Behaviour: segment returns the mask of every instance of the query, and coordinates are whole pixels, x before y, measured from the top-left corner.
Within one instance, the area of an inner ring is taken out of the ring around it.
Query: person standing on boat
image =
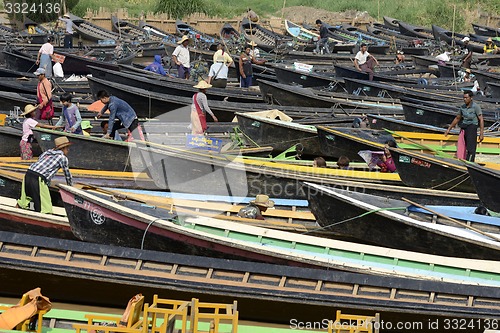
[[[230,56],[228,60],[223,56],[228,54],[226,53],[217,55],[217,52],[214,56],[214,62],[211,66],[209,70],[209,74],[207,82],[214,87],[219,88],[226,88],[227,84],[228,73],[229,69],[225,62],[229,61],[232,64],[232,60]]]
[[[367,50],[368,48],[366,44],[362,42],[361,49],[357,53],[354,60],[354,64],[357,70],[364,72],[369,74],[369,80],[372,81],[374,72],[373,70],[375,66],[378,66],[379,64],[376,58],[370,54]]]
[[[496,45],[493,42],[492,38],[490,37],[489,37],[486,42],[483,48],[483,53],[486,54],[494,54],[498,53],[498,49]]]
[[[47,120],[51,120],[53,115],[52,87],[52,85],[45,75],[46,73],[45,69],[39,67],[34,73],[37,77],[39,81],[37,85],[37,100],[38,102],[37,107],[39,110],[34,118],[38,120],[42,119]]]
[[[459,109],[458,113],[446,131],[444,135],[447,136],[452,128],[459,124],[460,128],[461,128],[457,150],[457,158],[463,158],[474,163],[478,139],[477,141],[477,134],[478,124],[480,129],[479,142],[482,142],[484,138],[484,121],[481,108],[478,104],[473,101],[473,93],[469,91],[465,91],[463,97],[465,102]],[[460,145],[465,145],[465,154],[461,153],[464,149],[460,149]]]
[[[32,129],[36,127],[52,129],[56,129],[58,127],[49,125],[42,124],[37,121],[33,118],[34,113],[37,109],[37,107],[33,105],[29,104],[25,106],[24,111],[20,116],[24,116],[26,118],[23,122],[22,128],[23,130],[22,137],[20,143],[21,160],[29,160],[33,158],[32,143],[35,142]]]
[[[193,95],[193,103],[191,106],[191,112],[190,116],[191,120],[191,129],[193,135],[203,135],[207,129],[206,118],[206,113],[210,114],[214,121],[218,122],[217,118],[209,107],[206,95],[206,90],[213,86],[207,83],[208,82],[201,80],[198,84],[192,87],[199,89],[199,91]]]
[[[149,65],[144,68],[144,70],[150,71],[161,75],[166,76],[167,74],[163,67],[162,63],[162,59],[160,55],[155,55],[154,57],[154,61]]]
[[[65,28],[64,44],[64,48],[69,49],[73,48],[73,22],[71,19],[69,14],[64,14],[63,17],[59,17],[55,27],[56,30],[60,21],[65,22],[66,27]]]
[[[319,54],[320,52],[321,47],[323,47],[326,53],[330,53],[330,52],[328,44],[328,37],[329,31],[326,24],[321,22],[321,20],[317,19],[316,21],[316,25],[319,30],[319,35],[320,35],[319,39],[316,44],[315,54]]]
[[[256,64],[263,65],[267,60],[255,60],[257,59],[250,54],[252,50],[250,45],[246,45],[245,50],[240,56],[239,62],[240,84],[240,88],[247,88],[252,85],[253,73],[253,69],[252,64]]]
[[[110,96],[106,90],[102,90],[97,92],[97,98],[105,105],[96,117],[99,118],[109,109],[109,117],[107,133],[102,137],[106,139],[114,138],[116,131],[122,128],[126,128],[128,131],[128,139],[125,141],[131,141],[133,136],[134,139],[144,141],[144,137],[141,129],[138,120],[135,110],[125,101],[115,96]],[[117,117],[118,121],[114,121]]]
[[[188,36],[184,35],[181,40],[177,42],[179,44],[176,48],[172,54],[172,58],[174,62],[178,67],[178,77],[184,79],[189,79],[190,75],[190,55],[189,51],[188,46],[191,40]]]
[[[213,58],[213,63],[215,63],[221,61],[228,67],[232,66],[233,60],[230,55],[225,49],[225,47],[223,43],[219,43],[217,47],[217,51],[214,53]]]
[[[39,50],[36,62],[36,65],[39,65],[39,68],[41,68],[45,70],[45,75],[48,79],[52,77],[52,64],[53,58],[54,48],[52,44],[53,40],[53,38],[54,37],[50,36],[47,38],[47,42],[43,44]]]
[[[274,207],[274,201],[270,200],[268,195],[258,194],[255,200],[250,201],[249,205],[245,207],[241,208],[237,215],[240,217],[245,218],[263,220],[265,220],[262,213],[267,211],[268,208]]]
[[[76,134],[82,134],[82,130],[81,126],[82,119],[78,107],[72,103],[72,95],[69,93],[65,93],[60,96],[60,101],[63,106],[62,110],[62,114],[55,126],[61,126],[65,123],[64,131]]]
[[[62,168],[68,185],[72,186],[72,176],[69,169],[67,155],[71,144],[66,136],[62,136],[54,139],[55,147],[41,154],[37,162],[31,164],[25,175],[22,185],[21,197],[17,202],[17,207],[25,209],[28,209],[30,201],[33,201],[35,211],[48,214],[52,214],[52,204],[49,187],[51,180],[59,169]]]
[[[463,50],[464,54],[464,55],[461,60],[461,64],[463,68],[470,69],[473,55],[473,49],[471,45],[470,44],[470,38],[466,36],[461,40],[464,44]]]

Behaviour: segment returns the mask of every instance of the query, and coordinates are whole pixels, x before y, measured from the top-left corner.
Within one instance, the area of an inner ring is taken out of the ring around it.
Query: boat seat
[[[199,327],[200,322],[204,322],[208,321],[210,324],[209,332],[223,332],[220,328],[220,323],[229,323],[231,330],[228,332],[237,333],[238,325],[238,320],[237,301],[235,301],[231,304],[215,303],[201,303],[197,298],[193,298],[191,304],[190,332],[195,333],[208,332],[206,331],[201,331]]]
[[[83,331],[97,331],[106,333],[115,332],[138,333],[148,333],[148,325],[147,314],[148,304],[144,304],[144,297],[142,294],[138,294],[130,299],[124,312],[121,317],[109,315],[91,314],[84,315],[87,320],[87,324],[73,324],[73,327],[76,331],[76,333]],[[143,313],[143,305],[144,307],[144,316]]]
[[[155,333],[172,332],[177,319],[180,319],[182,323],[182,327],[177,333],[188,333],[187,326],[188,311],[191,304],[191,301],[183,301],[167,299],[160,299],[156,293],[153,297],[153,303],[148,307],[147,312],[148,318],[151,318],[150,325],[150,332]]]
[[[337,310],[336,315],[336,319],[334,322],[330,322],[328,326],[328,333],[359,333],[363,332],[370,333],[378,333],[380,325],[380,317],[379,313],[376,313],[375,316],[353,315],[349,314],[342,314],[341,310]]]
[[[41,295],[40,288],[36,288],[29,291],[24,294],[18,304],[12,307],[0,306],[0,312],[3,312],[0,316],[0,329],[8,329],[14,327],[13,330],[24,331],[33,331],[32,323],[36,324],[36,333],[42,333],[42,327],[43,317],[51,308],[51,304],[48,298]]]

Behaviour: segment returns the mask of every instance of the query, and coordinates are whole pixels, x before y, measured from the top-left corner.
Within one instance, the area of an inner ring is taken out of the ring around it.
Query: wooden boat
[[[234,114],[237,116],[239,128],[243,131],[244,135],[260,146],[269,146],[273,147],[273,153],[280,153],[287,150],[295,145],[300,145],[303,155],[316,157],[321,155],[316,128],[314,126],[302,125],[296,123],[283,121],[279,119],[270,119],[265,117],[253,115],[252,113],[244,113],[238,112]]]
[[[336,189],[310,183],[305,184],[317,191],[309,199],[312,211],[317,218],[318,224],[329,230],[354,241],[388,247],[451,257],[466,257],[474,259],[485,259],[498,260],[500,247],[499,234],[492,234],[491,238],[467,229],[451,226],[419,221],[404,214],[407,204],[401,200],[396,200],[355,192]]]
[[[489,72],[482,70],[472,70],[472,72],[476,78],[478,82],[481,89],[486,90],[488,89],[488,82],[500,82],[500,75],[499,73]]]
[[[305,88],[281,84],[263,80],[258,80],[258,84],[264,100],[274,104],[283,105],[293,105],[309,107],[324,107],[361,108],[386,108],[398,113],[399,106],[389,100],[385,101],[372,97],[357,96],[339,93],[323,92],[309,88]]]
[[[199,90],[193,87],[193,82],[187,80],[172,78],[157,78],[151,75],[148,77],[142,75],[132,74],[114,70],[109,70],[94,66],[89,66],[88,69],[91,73],[93,77],[125,85],[132,85],[152,92],[188,97],[190,100],[194,94]],[[219,88],[212,88],[207,90],[206,95],[209,100],[214,100],[247,103],[263,103],[261,95],[252,91],[244,92],[238,89],[227,88],[223,89]]]
[[[0,135],[2,144],[0,146],[0,157],[20,156],[20,143],[22,135],[22,129],[8,126],[0,126]],[[38,157],[41,153],[41,149],[38,143],[32,143],[33,156]]]
[[[435,40],[442,40],[452,46],[458,45],[464,48],[465,44],[462,40],[465,37],[469,37],[468,35],[452,32],[450,31],[435,25],[432,25],[432,30]],[[470,40],[468,46],[471,47],[473,52],[479,53],[483,53],[483,45],[472,40]]]
[[[101,27],[81,18],[74,15],[70,14],[70,17],[73,23],[73,27],[78,35],[83,39],[89,41],[98,43],[100,41],[114,41],[119,40],[121,36],[114,32],[107,29]]]
[[[399,30],[399,22],[401,22],[397,19],[386,16],[383,16],[383,20],[384,24],[385,25],[393,29],[395,29]]]
[[[161,39],[163,41],[167,42],[176,43],[177,41],[177,37],[146,22],[142,20],[140,20],[138,26],[140,28],[145,31],[147,37],[148,36],[154,36],[156,40],[157,39]]]
[[[125,38],[144,40],[146,39],[145,31],[139,27],[125,20],[123,20],[112,14],[111,18],[112,28],[113,32],[117,33],[119,36],[123,36]],[[155,36],[152,37],[157,39]]]
[[[381,150],[385,142],[394,139],[390,134],[376,130],[348,128],[330,128],[322,126],[317,126],[317,132],[322,153],[328,156],[333,156],[337,158],[341,156],[346,156],[352,161],[364,161],[358,154],[359,151],[376,149]]]
[[[36,60],[26,55],[22,55],[4,50],[2,52],[6,65],[8,69],[17,71],[22,72],[33,72],[33,68],[37,65],[35,64]]]
[[[25,29],[19,32],[18,31],[19,36],[28,40],[30,44],[43,44],[47,42],[47,38],[50,32],[44,27],[36,22],[25,16],[23,18],[23,25]],[[35,33],[31,33],[27,30],[30,26],[34,26]]]
[[[366,30],[362,30],[350,24],[344,23],[340,26],[340,30],[344,32],[348,32],[354,36],[356,36],[360,39],[362,39],[371,44],[374,44],[378,46],[385,45],[391,42],[391,38],[383,38],[374,34]],[[396,44],[398,49],[408,45],[407,41],[396,39],[392,39],[392,43]],[[370,45],[370,48],[373,48],[373,45]]]
[[[471,192],[475,193],[475,189],[464,165],[457,160],[428,155],[395,148],[390,148],[391,153],[399,175],[404,183],[408,186],[447,190],[454,191]]]
[[[194,28],[188,24],[180,20],[176,20],[175,24],[177,33],[179,36],[188,35],[194,41],[200,41],[208,45],[207,46],[206,49],[211,49],[212,51],[216,51],[215,47],[217,42],[215,38]]]
[[[472,22],[472,26],[476,34],[484,36],[494,37],[498,37],[500,34],[500,28],[494,28],[486,26],[473,23]]]
[[[500,203],[498,199],[500,194],[499,189],[500,175],[499,171],[488,168],[472,163],[466,163],[467,170],[471,178],[477,193],[483,205],[487,208],[495,212],[500,213]]]
[[[414,132],[425,133],[439,133],[443,134],[446,130],[445,128],[403,120],[392,117],[383,116],[379,115],[368,114],[367,116],[369,120],[370,128],[379,130],[388,129],[394,131]],[[454,135],[458,134],[458,130],[453,130],[449,132]]]
[[[324,73],[306,72],[297,70],[293,68],[286,66],[274,66],[275,75],[279,83],[284,84],[300,86],[305,87],[328,87],[332,89],[332,91],[337,91],[337,89],[343,86],[340,80],[332,75]]]
[[[499,98],[500,100],[500,84],[499,82],[488,82],[488,91],[494,99],[495,98]]]
[[[177,222],[169,220],[172,216],[169,212],[128,201],[115,202],[102,195],[88,192],[64,185],[60,185],[61,195],[65,203],[73,232],[80,237],[93,238],[102,243],[120,243],[140,247],[171,247],[177,252],[200,253],[206,256],[242,257],[246,260],[280,263],[295,266],[340,270],[351,272],[368,272],[372,275],[384,276],[395,274],[405,277],[431,281],[435,280],[480,285],[500,285],[500,270],[489,261],[444,257],[384,248],[289,233],[284,231],[274,230],[203,217],[185,217]],[[434,268],[445,264],[448,268],[444,274]],[[324,251],[325,247],[335,251]],[[179,241],[179,247],[172,246]],[[464,271],[471,273],[464,277]],[[383,257],[386,261],[380,264]],[[415,269],[417,262],[420,268]]]
[[[434,39],[434,37],[431,30],[423,27],[417,26],[412,25],[401,21],[398,22],[400,32],[405,35],[415,37],[426,39]]]
[[[66,136],[72,144],[72,146],[68,154],[69,167],[71,168],[131,172],[129,171],[141,172],[145,169],[135,149],[135,144],[133,143],[86,136],[70,133],[38,128],[34,128],[33,132],[43,152],[54,148],[54,141],[57,137]]]
[[[240,25],[241,33],[245,38],[248,42],[252,41],[256,43],[258,48],[262,49],[265,51],[270,51],[276,48],[281,44],[291,39],[267,29],[256,23],[250,22],[247,18],[243,18]]]
[[[121,307],[127,302],[128,295],[141,291],[147,298],[157,294],[174,295],[179,299],[190,299],[194,293],[205,301],[219,301],[237,298],[240,318],[283,323],[289,328],[290,318],[296,318],[299,322],[319,321],[332,316],[332,308],[339,309],[344,313],[372,313],[376,308],[386,323],[411,322],[417,316],[426,322],[442,322],[448,318],[471,321],[490,320],[498,318],[498,287],[460,284],[441,281],[424,281],[396,276],[374,276],[367,273],[355,273],[295,267],[182,255],[95,244],[10,233],[1,233],[0,265],[6,278],[4,288],[12,294],[22,294],[32,279],[32,271],[44,272],[37,275],[37,281],[52,299],[79,304],[104,304]],[[44,315],[44,329],[49,322],[52,330],[62,330],[74,321],[87,321],[82,313],[69,310],[60,310],[55,305],[53,310]],[[277,328],[275,324],[267,331],[261,327],[248,327],[240,321],[240,332],[290,332],[294,329]],[[20,249],[15,262],[9,249]],[[74,292],[67,293],[66,285],[74,287]],[[287,306],[287,311],[273,311],[283,306]],[[398,295],[397,299],[391,296],[395,291]],[[289,300],[294,300],[294,306],[290,306]]]

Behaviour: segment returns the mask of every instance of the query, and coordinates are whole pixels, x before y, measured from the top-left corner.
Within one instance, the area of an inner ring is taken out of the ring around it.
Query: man
[[[362,42],[360,51],[358,51],[355,57],[354,62],[356,69],[359,71],[365,72],[369,74],[369,80],[372,81],[374,72],[373,70],[375,66],[378,66],[379,64],[376,58],[369,54],[367,50],[367,46],[364,42],[363,44]]]
[[[473,101],[473,93],[469,91],[465,91],[463,96],[465,104],[460,107],[457,115],[454,119],[445,133],[446,137],[450,131],[457,123],[463,132],[465,143],[465,149],[466,153],[465,156],[456,156],[459,158],[464,158],[469,161],[474,162],[477,145],[477,129],[479,124],[480,129],[479,142],[482,142],[484,138],[484,120],[480,106]]]
[[[326,53],[330,53],[329,47],[328,44],[328,37],[329,31],[326,24],[321,22],[321,20],[317,19],[316,21],[316,25],[319,31],[320,36],[318,42],[317,40],[316,46],[315,53],[319,54],[320,52],[320,48],[323,47]]]
[[[35,211],[48,214],[52,214],[52,204],[49,187],[51,180],[57,171],[62,168],[64,172],[67,184],[72,186],[72,177],[68,165],[67,155],[71,144],[66,136],[55,138],[55,148],[46,151],[39,157],[38,161],[32,164],[27,171],[22,184],[21,198],[16,202],[19,208],[28,209],[30,201],[33,201]]]
[[[470,40],[470,38],[466,36],[461,40],[464,44],[463,50],[464,54],[464,55],[461,60],[461,64],[463,68],[470,69],[472,60],[473,53],[473,49],[471,45],[469,44]]]
[[[110,96],[106,90],[102,90],[97,92],[97,98],[105,105],[96,117],[99,118],[109,109],[109,115],[108,128],[103,138],[109,139],[115,137],[115,132],[122,128],[126,128],[129,132],[127,141],[131,141],[131,136],[135,139],[140,140],[144,140],[144,137],[139,125],[138,119],[135,111],[128,103],[121,99],[114,96]],[[120,121],[115,121],[116,117]]]
[[[162,63],[162,59],[160,55],[156,55],[155,54],[153,63],[152,63],[144,68],[144,70],[150,71],[161,75],[166,76],[167,74],[164,69]]]
[[[64,48],[68,49],[73,48],[73,23],[71,19],[69,14],[64,14],[63,17],[59,17],[58,20],[59,20],[56,24],[55,29],[57,29],[59,22],[60,21],[65,22],[66,26],[65,30],[64,43]]]
[[[490,37],[489,37],[486,42],[484,47],[483,48],[484,54],[495,54],[498,52],[498,48],[497,47],[493,42],[492,38]]]
[[[181,40],[177,42],[179,44],[176,48],[172,54],[172,58],[174,62],[178,67],[178,78],[189,79],[190,75],[190,55],[189,51],[188,46],[191,40],[188,36],[184,35]]]
[[[274,207],[274,201],[269,200],[269,196],[261,194],[257,195],[255,200],[250,201],[249,205],[240,209],[238,216],[240,217],[253,219],[264,220],[262,213],[267,211],[268,208]]]
[[[253,69],[252,64],[256,64],[263,65],[267,60],[256,60],[256,58],[251,55],[251,49],[250,45],[246,45],[243,53],[241,53],[239,61],[240,85],[241,88],[249,88],[252,84],[253,73]]]
[[[38,77],[37,92],[37,108],[39,109],[36,114],[35,119],[39,120],[42,119],[47,120],[51,120],[53,115],[52,87],[51,83],[46,77],[46,70],[43,68],[39,68],[33,73]]]
[[[225,58],[221,55],[217,55],[213,64],[211,65],[207,82],[214,87],[219,88],[226,88],[227,84],[228,72],[228,68]],[[231,61],[232,63],[232,59],[230,57]]]

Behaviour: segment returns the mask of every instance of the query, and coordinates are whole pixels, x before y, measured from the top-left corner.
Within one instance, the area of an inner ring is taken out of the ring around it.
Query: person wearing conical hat
[[[274,201],[270,200],[269,196],[262,194],[258,194],[254,200],[250,201],[249,205],[240,209],[237,216],[244,218],[256,219],[260,220],[264,220],[262,213],[267,211],[268,208],[274,207]]]
[[[486,41],[486,42],[483,48],[483,53],[486,54],[494,54],[498,53],[498,49],[496,45],[493,42],[492,38],[490,36]]]
[[[199,89],[199,91],[193,95],[193,103],[191,106],[191,126],[192,134],[197,135],[203,135],[207,129],[206,118],[206,113],[210,114],[214,121],[218,122],[217,118],[209,107],[206,95],[206,90],[213,86],[209,84],[203,80],[193,87]]]
[[[172,58],[174,62],[178,67],[178,78],[189,79],[190,75],[190,55],[188,47],[189,43],[190,45],[191,40],[188,36],[184,35],[177,43],[180,44],[176,48],[172,54]]]
[[[34,119],[34,113],[38,108],[34,105],[29,104],[25,106],[24,111],[20,116],[24,116],[26,118],[23,122],[23,132],[20,144],[21,160],[29,160],[33,158],[32,146],[32,142],[34,142],[33,132],[32,129],[36,127],[52,129],[56,129],[57,126],[46,125],[41,123]]]
[[[67,155],[71,144],[66,136],[61,136],[54,140],[55,147],[44,152],[40,156],[37,162],[31,164],[25,175],[22,185],[21,197],[17,202],[17,207],[24,209],[29,209],[29,203],[33,202],[35,211],[48,214],[52,214],[52,203],[49,188],[51,180],[59,169],[62,168],[68,185],[72,186],[72,176],[69,169]]]

